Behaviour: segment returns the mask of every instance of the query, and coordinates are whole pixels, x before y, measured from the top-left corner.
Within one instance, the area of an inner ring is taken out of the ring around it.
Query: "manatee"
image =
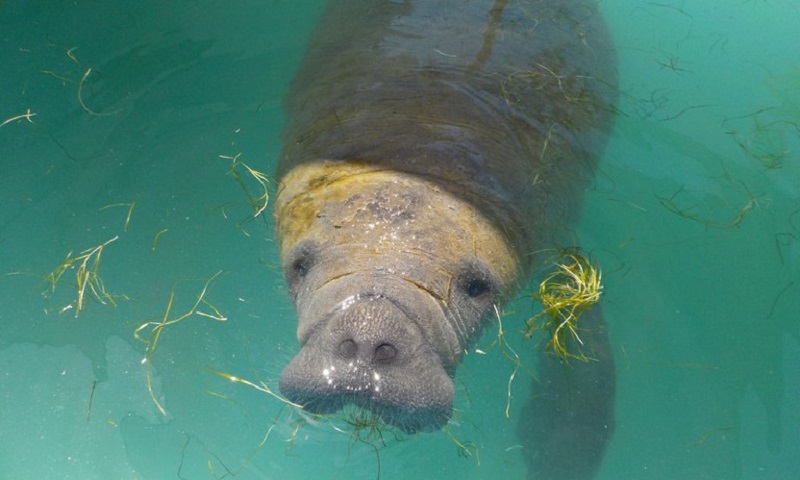
[[[494,308],[518,294],[542,264],[541,252],[577,243],[572,227],[578,217],[581,194],[591,180],[609,135],[615,102],[616,61],[608,33],[592,1],[573,0],[333,0],[328,3],[285,100],[286,121],[277,176],[281,181],[274,207],[277,235],[288,288],[297,312],[300,350],[282,372],[279,388],[283,395],[311,412],[330,413],[350,404],[372,411],[385,422],[407,432],[436,430],[446,424],[452,415],[455,371],[465,354],[492,321]],[[556,439],[551,446],[532,446],[532,465],[571,447],[582,448],[581,427],[595,434],[587,447],[601,457],[613,422],[614,371],[602,314],[598,308],[589,313],[593,327],[586,340],[595,362],[567,366],[545,357],[539,389],[544,392],[520,427],[520,434],[535,439]],[[536,426],[539,408],[549,416]],[[584,467],[591,473],[598,461]]]

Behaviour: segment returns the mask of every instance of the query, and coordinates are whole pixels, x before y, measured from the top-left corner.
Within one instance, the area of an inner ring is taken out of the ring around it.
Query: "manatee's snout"
[[[349,403],[372,411],[384,421],[409,433],[440,428],[450,417],[453,399],[453,381],[445,370],[439,357],[425,339],[420,328],[401,307],[387,297],[371,295],[363,297],[352,297],[342,302],[310,332],[300,351],[283,372],[280,382],[281,393],[293,402],[300,404],[307,410],[314,413],[333,413]]]

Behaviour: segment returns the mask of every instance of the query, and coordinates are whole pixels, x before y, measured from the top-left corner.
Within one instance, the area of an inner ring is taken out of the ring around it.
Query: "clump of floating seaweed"
[[[102,304],[110,303],[116,307],[116,298],[128,298],[124,295],[115,295],[108,292],[102,279],[99,274],[102,254],[107,246],[117,240],[119,236],[115,236],[101,244],[83,251],[75,257],[70,251],[65,260],[44,278],[49,285],[50,290],[54,292],[63,275],[68,271],[74,270],[77,287],[76,301],[60,309],[62,312],[74,308],[76,316],[84,309],[87,291]]]
[[[57,286],[62,279],[63,275],[69,271],[74,270],[76,282],[76,300],[60,309],[62,313],[75,308],[75,317],[85,308],[88,293],[103,305],[110,304],[115,307],[118,299],[129,299],[127,295],[113,294],[108,291],[103,280],[100,275],[101,260],[106,247],[119,239],[119,234],[96,246],[83,250],[76,257],[71,250],[64,260],[50,273],[44,277],[51,292],[55,292]],[[108,205],[98,209],[102,211],[114,207],[126,207],[127,211],[123,227],[123,232],[127,231],[133,211],[136,205],[136,200],[129,203],[121,203]]]
[[[547,275],[541,282],[537,293],[533,294],[534,298],[542,303],[544,309],[527,320],[524,332],[528,339],[537,331],[547,331],[551,337],[546,346],[557,356],[566,360],[572,358],[584,361],[589,361],[580,348],[583,343],[579,335],[580,328],[578,324],[581,315],[599,300],[602,292],[601,271],[587,257],[576,251],[569,250],[563,252],[559,260],[555,262],[555,271]],[[576,348],[571,348],[570,344],[576,344]]]

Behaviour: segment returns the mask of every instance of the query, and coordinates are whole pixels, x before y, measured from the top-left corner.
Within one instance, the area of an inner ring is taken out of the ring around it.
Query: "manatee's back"
[[[300,163],[326,159],[370,162],[440,180],[442,186],[475,201],[475,205],[510,232],[513,241],[542,248],[541,232],[551,232],[569,224],[576,202],[604,146],[610,122],[615,76],[615,60],[607,33],[591,2],[575,0],[423,0],[401,1],[373,0],[332,0],[312,38],[307,55],[291,87],[286,103],[288,116],[279,176]]]

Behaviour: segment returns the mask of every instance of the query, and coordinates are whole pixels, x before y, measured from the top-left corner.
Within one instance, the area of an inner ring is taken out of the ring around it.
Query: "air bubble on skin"
[[[333,381],[332,374],[335,369],[336,368],[332,366],[329,368],[324,368],[322,372],[323,375],[326,379],[326,383],[329,385],[333,385]]]
[[[358,300],[358,296],[354,295],[351,295],[346,298],[340,302],[339,306],[339,310],[345,310],[351,307]]]

